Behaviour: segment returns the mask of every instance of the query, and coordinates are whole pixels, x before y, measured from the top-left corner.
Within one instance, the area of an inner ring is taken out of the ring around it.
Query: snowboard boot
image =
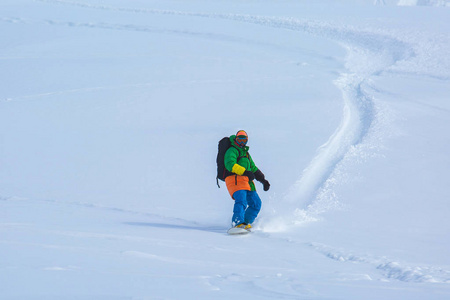
[[[251,225],[252,224],[242,223],[235,226],[237,228],[242,228],[250,231],[252,227]]]

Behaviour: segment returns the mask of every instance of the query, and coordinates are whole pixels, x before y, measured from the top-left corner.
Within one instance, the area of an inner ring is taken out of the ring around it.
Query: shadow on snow
[[[134,226],[144,226],[149,227],[166,229],[189,230],[194,230],[211,232],[220,233],[225,233],[228,229],[227,227],[219,226],[198,226],[186,225],[168,224],[162,223],[142,222],[124,222],[124,224]]]

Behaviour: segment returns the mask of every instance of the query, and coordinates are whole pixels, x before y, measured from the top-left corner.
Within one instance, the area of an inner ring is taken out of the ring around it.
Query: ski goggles
[[[237,144],[241,147],[245,146],[246,145],[248,141],[248,137],[246,136],[240,135],[242,136],[238,136],[235,138],[236,144]]]

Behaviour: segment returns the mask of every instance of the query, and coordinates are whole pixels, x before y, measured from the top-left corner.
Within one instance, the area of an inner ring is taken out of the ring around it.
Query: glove
[[[263,183],[262,181],[263,185],[263,189],[264,191],[268,191],[270,188],[270,183],[266,180],[265,179]]]
[[[264,191],[268,191],[270,187],[270,183],[265,179],[265,175],[258,169],[255,173],[255,179],[263,184],[263,189]]]
[[[243,176],[247,176],[248,177],[249,181],[253,181],[255,178],[255,176],[253,172],[249,171],[246,170],[243,174]]]
[[[258,169],[254,174],[255,174],[255,179],[260,182],[261,182],[262,184],[265,179],[265,175]]]

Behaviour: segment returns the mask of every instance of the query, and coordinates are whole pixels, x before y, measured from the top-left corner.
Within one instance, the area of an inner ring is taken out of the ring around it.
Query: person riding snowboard
[[[248,152],[249,148],[247,145],[248,139],[248,135],[244,130],[240,130],[234,135],[230,136],[231,147],[226,152],[224,158],[225,170],[226,168],[225,182],[228,190],[231,196],[235,201],[233,210],[232,223],[234,227],[243,228],[249,230],[251,226],[258,214],[261,208],[261,200],[256,191],[255,185],[253,181],[255,179],[263,184],[264,191],[268,191],[270,187],[269,183],[265,178],[265,176],[256,166]]]

